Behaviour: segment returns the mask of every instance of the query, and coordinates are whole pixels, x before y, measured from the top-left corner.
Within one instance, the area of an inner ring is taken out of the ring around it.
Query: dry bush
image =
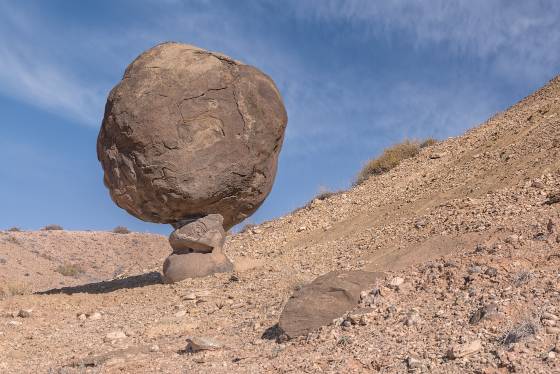
[[[387,172],[399,165],[403,160],[411,158],[417,155],[420,151],[422,142],[407,140],[403,142],[385,149],[381,155],[378,158],[370,160],[362,169],[358,174],[354,183],[355,186],[362,184],[365,181],[371,176],[375,175],[379,175]]]
[[[10,228],[6,231],[13,232],[21,232],[22,230],[18,227],[12,227]]]
[[[5,240],[6,241],[9,243],[11,243],[17,245],[21,245],[21,242],[15,237],[10,235],[6,237]]]
[[[68,264],[60,265],[55,271],[57,272],[64,276],[72,276],[74,277],[84,272],[83,270],[79,265],[73,264],[66,263]]]
[[[518,342],[521,340],[536,334],[538,330],[538,325],[535,321],[531,319],[527,319],[520,323],[515,326],[505,333],[502,339],[502,344],[508,345],[509,344],[513,344]]]
[[[50,224],[41,229],[44,231],[51,231],[60,230],[64,230],[62,226],[55,224]]]
[[[257,225],[252,223],[248,223],[244,225],[239,231],[240,234],[248,232],[248,231],[257,226]]]
[[[310,202],[310,203],[315,200],[324,200],[332,196],[336,195],[342,191],[331,191],[327,190],[325,191],[319,192]]]
[[[421,149],[424,148],[429,147],[438,143],[438,140],[434,138],[428,138],[426,139],[420,143],[420,147]]]
[[[123,226],[116,226],[112,231],[113,233],[120,234],[129,234],[130,232],[130,231],[127,227]]]
[[[298,212],[302,210],[310,208],[312,204],[315,200],[325,200],[340,193],[344,192],[343,190],[333,191],[328,190],[327,188],[321,187],[316,195],[304,205],[293,210],[290,214],[293,214]]]
[[[531,272],[529,271],[520,271],[515,274],[513,278],[513,284],[517,287],[519,287],[529,282],[533,276]]]
[[[12,282],[8,283],[0,284],[0,298],[5,297],[21,295],[25,295],[31,293],[29,285],[25,283],[21,282]]]

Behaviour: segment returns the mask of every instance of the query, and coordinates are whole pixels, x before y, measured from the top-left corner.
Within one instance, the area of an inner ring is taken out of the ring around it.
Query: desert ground
[[[224,248],[236,271],[172,284],[161,283],[161,262],[171,252],[167,238],[154,234],[63,231],[0,231],[0,373],[338,373],[560,373],[560,78],[556,78],[537,92],[461,136],[427,147],[389,172],[371,178],[356,187],[316,200],[284,217],[229,234]],[[384,272],[370,307],[353,310],[306,336],[284,340],[275,333],[280,314],[293,291],[332,270],[359,270]]]

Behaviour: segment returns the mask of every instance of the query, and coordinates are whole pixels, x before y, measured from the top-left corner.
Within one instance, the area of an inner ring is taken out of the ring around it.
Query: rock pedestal
[[[233,267],[232,263],[228,260],[223,251],[223,245],[225,241],[225,231],[223,227],[223,217],[219,214],[210,214],[210,215],[197,219],[181,222],[175,225],[176,230],[171,233],[169,240],[174,252],[166,259],[163,266],[164,280],[168,283],[174,283],[189,278],[202,277],[216,273],[232,271]]]

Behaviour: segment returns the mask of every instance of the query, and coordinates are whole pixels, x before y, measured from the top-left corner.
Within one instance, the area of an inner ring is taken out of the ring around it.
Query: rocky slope
[[[0,372],[169,372],[229,373],[234,372],[308,372],[545,373],[560,372],[560,272],[560,186],[560,78],[555,78],[544,88],[462,136],[431,146],[385,175],[374,177],[356,188],[316,202],[291,214],[227,238],[226,253],[235,263],[236,273],[163,285],[155,272],[168,250],[165,238],[140,234],[122,235],[95,233],[4,233],[0,235],[1,279],[4,285],[25,282],[26,286],[4,294],[0,304]],[[343,269],[381,270],[387,275],[376,288],[371,308],[358,310],[303,338],[276,342],[273,328],[292,291],[327,271]],[[56,275],[56,266],[78,260],[85,271],[77,279]],[[191,338],[190,348],[208,345],[209,350],[189,352],[186,338]],[[11,295],[52,289],[45,293]]]

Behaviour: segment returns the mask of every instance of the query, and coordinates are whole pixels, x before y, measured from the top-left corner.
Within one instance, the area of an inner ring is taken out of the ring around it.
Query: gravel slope
[[[21,292],[55,290],[50,292],[10,296],[8,292],[0,302],[0,373],[66,372],[122,373],[157,372],[174,373],[317,372],[536,373],[559,372],[560,294],[560,205],[552,195],[560,191],[560,78],[556,78],[544,88],[462,136],[432,146],[383,176],[375,177],[360,186],[321,201],[317,200],[289,215],[227,238],[226,251],[235,263],[237,272],[168,285],[160,284],[156,271],[169,250],[165,238],[158,235],[54,232],[0,234],[0,257],[7,260],[1,265],[0,283],[26,283]],[[337,269],[383,270],[387,274],[371,309],[363,318],[345,318],[305,338],[279,343],[267,338],[292,290],[328,271]],[[186,352],[187,337],[213,339],[221,348],[193,353]],[[87,270],[76,279],[55,273],[58,265],[74,261]],[[32,309],[29,317],[17,317],[18,311]]]

